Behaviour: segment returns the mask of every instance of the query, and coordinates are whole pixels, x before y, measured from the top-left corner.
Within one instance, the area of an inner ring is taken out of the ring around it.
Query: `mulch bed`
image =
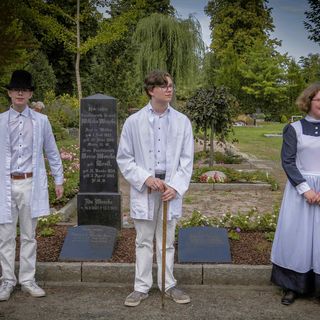
[[[231,250],[232,262],[234,264],[265,265],[270,264],[270,254],[272,243],[266,240],[263,233],[259,232],[242,232],[240,235],[240,240],[229,240]],[[37,261],[42,262],[57,262],[63,243],[65,237],[69,226],[61,225],[54,226],[55,232],[54,236],[46,237],[37,237],[38,248],[37,251]],[[135,229],[122,229],[119,235],[114,253],[110,262],[117,263],[135,263]],[[19,236],[17,239],[17,254],[16,259],[19,260]],[[177,253],[176,255],[176,263],[177,261]]]

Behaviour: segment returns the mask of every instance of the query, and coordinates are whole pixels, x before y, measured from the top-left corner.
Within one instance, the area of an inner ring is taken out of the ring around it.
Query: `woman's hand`
[[[310,204],[318,203],[319,204],[320,199],[320,195],[315,192],[315,191],[311,189],[311,190],[308,191],[303,194],[307,202]]]

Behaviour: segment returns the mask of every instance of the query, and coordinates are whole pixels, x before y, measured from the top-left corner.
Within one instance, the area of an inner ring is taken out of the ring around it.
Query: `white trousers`
[[[153,220],[148,220],[134,219],[134,223],[136,231],[136,257],[134,290],[140,292],[147,293],[152,286],[153,280],[152,274],[153,256],[153,244],[154,236],[156,236],[156,254],[158,271],[157,272],[157,280],[158,286],[161,291],[162,283],[162,208],[161,193],[157,192],[152,192],[151,196],[154,197],[155,206]],[[174,257],[175,247],[174,249],[175,234],[176,220],[174,219],[167,222],[166,257],[166,268],[165,291],[176,285],[176,281],[173,275]]]
[[[30,202],[32,186],[32,178],[28,178],[21,180],[11,180],[12,193],[12,205],[11,210],[13,222],[5,224],[0,224],[0,259],[2,271],[2,279],[11,282],[14,286],[17,281],[14,270],[15,264],[16,232],[16,228],[18,219],[19,217],[20,243],[20,257],[19,280],[20,284],[25,283],[30,281],[34,281],[36,264],[36,249],[37,245],[35,237],[37,218],[32,219],[31,214]]]

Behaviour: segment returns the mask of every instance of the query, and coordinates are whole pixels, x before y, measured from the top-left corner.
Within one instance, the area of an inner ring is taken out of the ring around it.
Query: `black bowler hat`
[[[34,91],[35,87],[34,87],[32,79],[32,75],[27,71],[23,70],[15,70],[12,74],[10,82],[6,87],[8,90],[15,89],[28,89],[32,91]]]

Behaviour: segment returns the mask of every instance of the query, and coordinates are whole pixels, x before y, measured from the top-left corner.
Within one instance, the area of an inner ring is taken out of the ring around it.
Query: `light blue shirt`
[[[32,170],[27,169],[33,173],[32,186],[32,193],[30,199],[32,218],[49,215],[50,213],[47,176],[45,164],[44,151],[50,166],[52,177],[53,175],[56,185],[63,185],[63,167],[58,148],[57,148],[50,123],[46,115],[34,111],[28,108],[32,124],[32,143],[33,147],[32,154]],[[12,217],[11,212],[12,208],[11,197],[12,180],[10,176],[11,170],[11,164],[12,152],[11,148],[9,118],[10,110],[0,113],[0,191],[0,224],[5,223],[12,223]],[[24,139],[23,144],[27,145]],[[18,116],[21,118],[24,116]]]
[[[32,120],[29,107],[26,107],[21,113],[16,111],[11,107],[9,113],[9,127],[10,137],[11,159],[11,173],[23,173],[32,172],[32,163],[33,141],[33,127]]]

